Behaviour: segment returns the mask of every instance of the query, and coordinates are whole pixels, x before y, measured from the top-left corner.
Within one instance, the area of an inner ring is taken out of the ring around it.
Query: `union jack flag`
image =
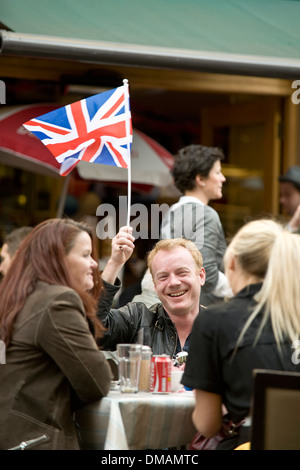
[[[34,133],[51,152],[61,165],[60,174],[65,177],[81,160],[91,162],[128,168],[132,141],[132,128],[129,98],[128,84],[124,82],[123,86],[98,94],[71,104],[30,120],[23,124],[25,128]]]

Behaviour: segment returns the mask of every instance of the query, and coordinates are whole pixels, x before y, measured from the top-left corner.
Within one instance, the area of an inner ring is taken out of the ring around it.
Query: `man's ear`
[[[200,283],[202,287],[205,283],[206,277],[205,269],[202,267],[200,270],[199,275],[200,279]]]

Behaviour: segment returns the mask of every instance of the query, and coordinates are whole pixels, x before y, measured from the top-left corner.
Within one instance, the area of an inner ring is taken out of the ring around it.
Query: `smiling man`
[[[117,276],[120,266],[115,265],[114,269],[108,270],[102,275],[105,290],[98,304],[98,316],[107,330],[101,344],[102,348],[108,350],[115,350],[118,343],[134,343],[138,340],[151,347],[154,355],[161,354],[167,354],[172,358],[179,352],[188,350],[190,333],[195,319],[199,312],[199,303],[201,288],[205,282],[205,271],[201,254],[193,242],[181,238],[162,240],[158,242],[148,256],[148,264],[160,302],[149,308],[141,302],[131,302],[118,309],[111,308],[114,297],[120,286]]]

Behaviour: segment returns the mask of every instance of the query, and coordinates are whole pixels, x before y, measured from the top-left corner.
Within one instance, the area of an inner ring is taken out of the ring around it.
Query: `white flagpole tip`
[[[128,79],[123,79],[123,83],[126,84],[128,84]]]

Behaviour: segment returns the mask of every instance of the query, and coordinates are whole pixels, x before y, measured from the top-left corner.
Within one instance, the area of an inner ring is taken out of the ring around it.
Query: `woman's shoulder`
[[[217,222],[220,223],[220,218],[218,213],[214,208],[209,205],[205,205],[204,208],[204,213],[206,218],[208,218],[208,217]]]
[[[77,295],[76,291],[70,287],[62,285],[54,284],[50,284],[46,282],[38,280],[36,284],[35,291],[38,292],[43,292],[45,296],[53,296],[60,295],[66,293],[74,294]]]
[[[81,305],[81,300],[79,294],[75,290],[70,287],[61,285],[51,284],[42,281],[38,281],[33,292],[31,296],[31,300],[36,303],[46,308],[51,304],[58,302],[60,303],[65,302]]]
[[[213,305],[209,306],[201,311],[203,317],[203,321],[218,323],[220,322],[224,325],[228,322],[235,322],[237,317],[240,319],[242,317],[249,314],[248,307],[253,304],[253,299],[244,297],[235,296],[227,300],[222,301]]]
[[[213,304],[203,308],[202,306],[200,314],[203,315],[203,318],[207,318],[212,317],[216,319],[220,316],[226,314],[230,313],[232,310],[232,303],[233,299],[232,298],[227,301],[223,300],[218,303]]]
[[[195,329],[197,334],[217,341],[223,351],[232,348],[236,343],[241,326],[245,323],[249,314],[249,301],[244,301],[244,299],[232,298],[227,301],[214,305],[202,310],[201,311],[195,321]]]
[[[62,312],[72,312],[77,311],[80,315],[85,316],[85,310],[81,299],[77,292],[69,287],[60,285],[53,285],[38,280],[32,293],[28,296],[24,305],[17,318],[17,322],[21,325],[25,322],[29,324],[32,322],[35,326],[37,325],[36,318],[40,318],[39,324],[48,318],[60,318]]]

